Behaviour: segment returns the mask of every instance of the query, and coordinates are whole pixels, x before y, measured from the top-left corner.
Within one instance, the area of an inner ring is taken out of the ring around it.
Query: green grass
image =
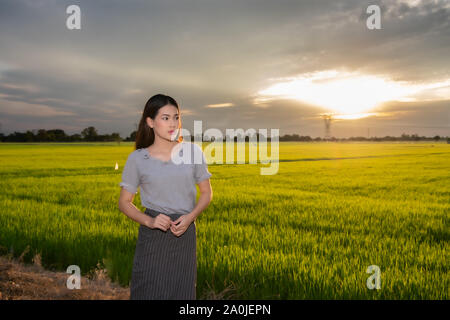
[[[209,165],[214,201],[197,219],[197,251],[198,265],[197,298],[204,298],[209,287],[217,293],[231,287],[236,295],[229,298],[254,299],[449,299],[450,145],[441,143],[309,143],[281,142],[279,169],[277,175],[260,175],[260,168],[268,165],[259,164]],[[138,229],[138,225],[117,209],[122,169],[128,155],[133,149],[133,143],[112,144],[0,144],[0,245],[4,254],[12,250],[17,257],[29,246],[31,250],[23,258],[29,263],[35,253],[40,253],[45,267],[55,270],[65,270],[71,264],[79,265],[83,274],[92,271],[100,261],[113,279],[126,287],[129,283]],[[381,290],[370,290],[366,287],[367,269],[372,264],[381,268]],[[135,205],[142,210],[139,193],[134,200]],[[114,170],[115,162],[119,162],[119,170]]]

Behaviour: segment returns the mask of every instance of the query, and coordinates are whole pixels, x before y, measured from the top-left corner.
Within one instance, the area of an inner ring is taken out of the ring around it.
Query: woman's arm
[[[199,198],[195,207],[191,213],[189,213],[190,218],[191,216],[192,221],[195,221],[202,211],[207,208],[212,199],[213,194],[210,182],[210,179],[206,179],[198,183],[200,194]]]
[[[142,225],[149,227],[153,224],[153,218],[141,212],[133,203],[134,197],[135,195],[129,192],[129,191],[122,187],[119,199],[118,208],[122,212],[131,219],[137,222]]]

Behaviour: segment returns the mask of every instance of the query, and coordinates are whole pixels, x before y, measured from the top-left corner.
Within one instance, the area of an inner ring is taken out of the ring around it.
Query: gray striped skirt
[[[140,224],[134,259],[130,287],[130,300],[196,300],[196,294],[197,267],[196,250],[196,227],[194,221],[181,236],[177,237],[170,230],[164,231],[158,228],[152,229]],[[147,208],[145,214],[155,217],[161,213]],[[170,214],[169,217],[174,221],[179,218],[182,214]]]

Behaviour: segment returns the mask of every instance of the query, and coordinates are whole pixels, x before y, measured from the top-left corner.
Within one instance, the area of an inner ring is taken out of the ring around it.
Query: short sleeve
[[[198,153],[197,157],[201,159],[201,163],[198,163],[194,162],[194,177],[195,181],[197,184],[204,180],[205,180],[211,177],[213,175],[208,171],[208,167],[206,159],[204,154],[201,148],[198,146],[194,144],[194,152]]]
[[[137,194],[137,189],[139,185],[139,178],[138,169],[136,164],[136,160],[133,153],[131,153],[128,157],[124,168],[122,174],[122,180],[119,184],[119,186],[123,187],[127,190],[133,194]]]

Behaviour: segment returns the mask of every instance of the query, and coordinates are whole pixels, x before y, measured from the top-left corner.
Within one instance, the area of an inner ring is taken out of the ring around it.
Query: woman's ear
[[[149,117],[147,117],[146,120],[147,125],[151,128],[153,128],[153,120]]]

